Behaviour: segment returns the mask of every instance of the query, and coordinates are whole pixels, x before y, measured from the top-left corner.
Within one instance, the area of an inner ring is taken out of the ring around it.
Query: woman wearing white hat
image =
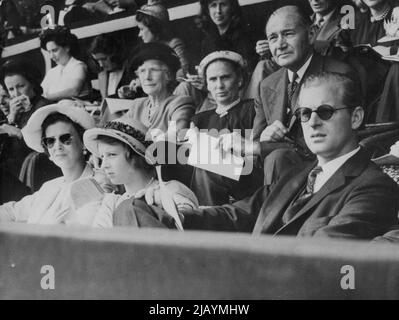
[[[8,202],[0,207],[0,222],[7,221],[13,221],[40,224],[52,224],[67,223],[73,217],[73,210],[70,199],[70,184],[78,179],[93,176],[93,170],[86,164],[84,148],[82,138],[84,130],[94,128],[94,121],[86,111],[66,103],[54,104],[40,108],[33,114],[22,131],[26,144],[35,151],[47,153],[52,161],[61,169],[63,176],[46,182],[36,193],[25,197],[17,202]]]
[[[105,228],[117,225],[126,225],[140,227],[146,226],[157,227],[174,227],[177,217],[172,218],[161,209],[148,205],[146,199],[146,192],[155,188],[159,183],[156,178],[157,174],[150,158],[146,158],[146,148],[152,143],[145,140],[147,129],[143,124],[136,120],[127,117],[123,117],[109,122],[102,128],[96,128],[86,131],[84,135],[84,144],[90,152],[101,159],[101,167],[113,184],[123,185],[126,191],[123,195],[111,194],[106,194],[101,203],[90,203],[80,209],[83,213],[77,216],[90,215],[90,211],[96,212],[92,226]],[[176,181],[170,181],[165,184],[161,181],[161,192],[167,193],[167,197],[178,207],[189,207],[194,208],[198,206],[197,199],[193,192],[181,183]],[[129,200],[125,203],[124,209],[117,212],[117,207],[122,204],[125,200]],[[169,213],[168,208],[164,209]]]

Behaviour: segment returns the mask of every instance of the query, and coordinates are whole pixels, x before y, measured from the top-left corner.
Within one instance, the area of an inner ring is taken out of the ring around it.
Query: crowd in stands
[[[200,12],[195,22],[201,31],[199,62],[184,42],[181,34],[174,32],[164,1],[111,0],[85,1],[65,0],[64,26],[52,25],[39,33],[40,45],[55,65],[42,77],[34,64],[12,57],[0,67],[0,222],[80,225],[102,228],[118,226],[227,231],[305,237],[325,237],[399,242],[399,188],[395,180],[382,171],[386,159],[399,170],[398,140],[399,132],[399,3],[393,0],[320,0],[276,1],[264,15],[264,38],[256,38],[245,18],[238,0],[200,0]],[[81,54],[78,39],[66,25],[92,15],[111,14],[121,10],[131,11],[138,28],[138,44],[132,48],[112,33],[97,35],[86,52],[97,66],[97,86],[92,85],[87,59]],[[191,146],[197,143],[201,153],[218,152],[219,157],[240,158],[242,167],[252,169],[233,178],[222,165],[205,167],[186,162]],[[23,176],[36,170],[42,172],[39,186],[27,183]],[[2,4],[2,25],[11,24],[11,15],[3,22],[3,7],[11,11],[15,1],[5,0]],[[200,138],[205,131],[213,144],[201,145]],[[355,9],[353,17],[341,8],[348,5]],[[377,132],[385,134],[379,141]]]

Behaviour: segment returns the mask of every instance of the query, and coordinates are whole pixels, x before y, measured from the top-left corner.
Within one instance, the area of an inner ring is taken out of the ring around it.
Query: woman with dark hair
[[[254,50],[254,42],[252,36],[244,22],[242,16],[241,8],[237,0],[200,0],[201,10],[200,15],[202,27],[205,37],[201,44],[201,59],[211,52],[222,50],[228,50],[236,52],[243,56],[247,60],[250,68],[255,64],[256,56]]]
[[[40,36],[40,44],[42,49],[47,51],[50,57],[57,65],[48,71],[42,83],[44,97],[52,101],[59,101],[59,100],[73,97],[86,98],[90,93],[91,88],[87,75],[88,71],[85,63],[77,59],[79,52],[78,38],[70,32],[69,28],[56,26],[55,28],[43,30]]]
[[[155,42],[160,42],[167,45],[173,49],[179,58],[181,66],[181,71],[178,72],[178,76],[183,76],[188,72],[190,67],[188,53],[182,40],[173,36],[170,27],[170,21],[167,9],[162,4],[156,4],[152,5],[143,5],[136,13],[136,19],[139,30],[139,36],[144,43]]]
[[[9,60],[1,67],[1,81],[8,92],[9,96],[9,110],[7,116],[7,122],[0,125],[0,132],[8,134],[8,138],[3,147],[0,161],[14,176],[18,177],[22,163],[25,158],[31,151],[26,145],[23,140],[21,130],[26,124],[28,120],[35,111],[49,103],[46,99],[42,97],[42,89],[40,85],[41,76],[39,71],[32,65],[24,61]]]
[[[82,136],[85,130],[94,127],[94,121],[85,110],[65,103],[44,106],[34,113],[22,131],[26,144],[35,151],[48,154],[51,161],[61,169],[63,176],[46,182],[37,192],[23,198],[17,202],[13,201],[0,206],[0,222],[14,221],[41,224],[52,224],[67,223],[74,218],[74,211],[70,199],[71,183],[79,179],[93,176],[93,170],[86,163]]]
[[[90,52],[92,56],[96,61],[101,69],[98,75],[99,87],[102,98],[111,97],[117,97],[117,90],[121,87],[129,84],[133,76],[129,71],[127,53],[122,42],[119,37],[116,37],[112,34],[103,34],[96,37],[93,41],[90,48]]]

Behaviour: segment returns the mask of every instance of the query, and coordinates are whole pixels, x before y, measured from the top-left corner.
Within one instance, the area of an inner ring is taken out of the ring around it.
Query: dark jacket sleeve
[[[268,192],[267,187],[262,187],[252,196],[237,202],[231,205],[227,205],[210,207],[204,207],[198,210],[185,210],[180,212],[184,217],[184,228],[187,229],[210,230],[220,231],[241,232],[252,232],[261,208],[267,196]]]

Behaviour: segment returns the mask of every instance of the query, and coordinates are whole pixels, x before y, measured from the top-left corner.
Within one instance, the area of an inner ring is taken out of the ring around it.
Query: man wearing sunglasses
[[[296,114],[300,120],[306,145],[318,157],[313,163],[300,165],[285,174],[274,185],[261,188],[251,197],[232,204],[198,210],[183,211],[185,229],[206,229],[210,230],[251,232],[257,234],[288,235],[302,237],[322,236],[327,237],[360,239],[369,240],[384,233],[397,222],[397,214],[399,207],[399,189],[395,182],[381,171],[378,166],[371,162],[368,153],[358,145],[357,130],[362,126],[364,115],[361,90],[358,83],[346,76],[337,73],[326,72],[307,78],[301,89]]]
[[[243,153],[247,156],[261,156],[264,162],[265,183],[269,185],[276,181],[283,170],[306,159],[308,154],[303,139],[302,133],[299,124],[293,116],[300,87],[306,78],[312,74],[322,71],[333,71],[349,75],[357,74],[350,66],[336,60],[322,56],[314,52],[312,45],[315,39],[315,30],[308,15],[299,6],[283,6],[272,13],[266,25],[266,33],[269,43],[270,50],[277,64],[282,68],[269,76],[260,83],[255,105],[256,113],[253,128],[253,143],[242,139],[238,136],[232,139],[226,135],[221,142],[221,147],[227,151],[232,150],[236,153]]]

